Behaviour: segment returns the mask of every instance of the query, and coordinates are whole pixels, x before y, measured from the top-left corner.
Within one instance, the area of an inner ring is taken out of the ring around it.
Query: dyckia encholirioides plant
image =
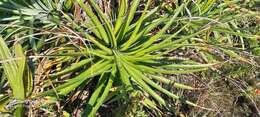
[[[129,0],[120,0],[117,16],[114,24],[109,17],[103,13],[101,9],[94,0],[89,0],[85,4],[83,0],[77,0],[78,3],[83,10],[88,15],[89,22],[83,25],[86,29],[91,29],[91,32],[85,32],[83,27],[74,22],[73,19],[68,15],[64,13],[62,14],[69,22],[74,29],[74,32],[79,32],[78,37],[88,42],[80,53],[85,53],[84,58],[80,62],[76,63],[65,69],[48,75],[53,79],[69,73],[80,68],[86,68],[82,72],[78,74],[73,78],[69,79],[63,84],[55,87],[55,90],[49,90],[42,95],[46,95],[56,91],[61,95],[67,94],[84,83],[88,83],[98,77],[98,83],[87,104],[84,115],[93,116],[104,102],[109,94],[110,90],[114,87],[127,87],[124,89],[138,89],[149,94],[163,106],[167,106],[167,104],[163,98],[156,92],[158,91],[174,99],[180,100],[182,98],[156,84],[158,82],[169,83],[172,81],[163,76],[167,74],[175,74],[190,73],[205,70],[214,64],[201,64],[194,62],[183,62],[178,64],[177,65],[172,57],[167,56],[168,53],[187,44],[189,39],[203,32],[202,30],[187,36],[176,37],[185,27],[181,28],[172,34],[166,34],[167,30],[175,23],[180,13],[184,12],[185,3],[176,8],[173,16],[164,16],[155,18],[154,15],[158,11],[159,7],[149,10],[152,0],[147,0],[144,9],[139,18],[135,17],[139,5],[141,0],[133,0],[129,8]],[[175,87],[191,90],[193,89],[192,87],[177,83],[173,83]],[[163,27],[155,34],[150,33],[158,26],[162,26]],[[184,101],[184,102],[193,106],[198,106],[189,101]]]

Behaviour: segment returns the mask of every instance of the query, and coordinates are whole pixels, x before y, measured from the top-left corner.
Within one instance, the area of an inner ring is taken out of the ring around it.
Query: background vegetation
[[[128,116],[132,117],[141,116],[228,116],[246,116],[255,117],[260,116],[260,76],[259,71],[260,57],[260,0],[255,0],[0,0],[0,94],[0,116],[31,116],[63,116],[67,117],[74,116]]]

